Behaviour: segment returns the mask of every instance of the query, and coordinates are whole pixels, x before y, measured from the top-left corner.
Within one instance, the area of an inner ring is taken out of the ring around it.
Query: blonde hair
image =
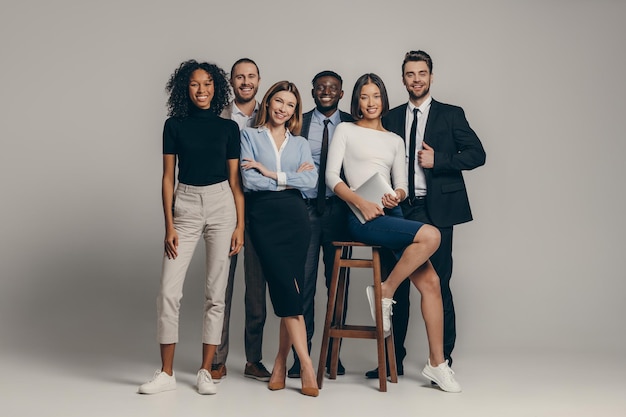
[[[261,102],[255,121],[254,126],[259,127],[265,125],[269,119],[269,115],[267,109],[272,98],[275,94],[281,91],[287,91],[293,93],[296,98],[296,107],[293,115],[285,124],[287,128],[294,135],[299,135],[302,127],[302,104],[301,97],[297,88],[294,84],[288,81],[279,81],[270,87],[265,94]]]

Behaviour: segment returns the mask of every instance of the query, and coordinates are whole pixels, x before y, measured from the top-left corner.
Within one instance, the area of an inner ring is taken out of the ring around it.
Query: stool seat
[[[333,244],[336,248],[332,277],[328,291],[328,301],[317,376],[318,387],[322,388],[325,364],[331,339],[333,341],[330,361],[329,378],[336,380],[339,354],[339,348],[342,338],[373,339],[377,341],[379,380],[379,388],[381,392],[387,392],[387,363],[389,363],[390,378],[392,383],[397,383],[397,372],[392,329],[385,338],[382,321],[382,301],[380,251],[381,247],[353,241],[334,241]],[[344,320],[346,296],[348,282],[347,278],[350,268],[371,268],[373,273],[373,281],[376,309],[376,318],[374,326],[355,325],[343,324]],[[371,248],[371,259],[360,259],[352,257],[352,250],[355,247]]]

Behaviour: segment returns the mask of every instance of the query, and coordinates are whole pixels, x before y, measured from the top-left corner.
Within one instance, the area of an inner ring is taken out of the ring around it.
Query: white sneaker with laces
[[[422,375],[434,382],[444,391],[455,393],[461,392],[461,387],[454,377],[454,371],[448,366],[448,362],[447,360],[436,367],[432,367],[429,359],[423,370]]]
[[[214,383],[211,376],[209,371],[205,369],[200,369],[197,374],[197,388],[199,393],[205,395],[212,395],[217,393],[217,387]]]
[[[162,370],[157,370],[154,375],[152,379],[148,382],[141,385],[137,391],[141,394],[154,394],[162,392],[176,389],[176,381],[174,373],[170,376],[165,372],[160,371]]]
[[[396,302],[392,299],[388,298],[382,298],[382,308],[383,330],[386,336],[388,335],[391,329],[391,325],[392,307]],[[373,285],[366,287],[366,292],[370,307],[371,314],[374,321],[376,321],[376,313],[375,300],[374,289]]]

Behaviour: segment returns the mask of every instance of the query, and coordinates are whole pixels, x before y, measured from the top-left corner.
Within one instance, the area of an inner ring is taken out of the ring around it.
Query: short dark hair
[[[287,91],[293,93],[296,98],[296,107],[292,116],[285,124],[287,128],[294,135],[299,135],[302,127],[302,101],[298,90],[294,83],[287,81],[279,81],[270,87],[267,91],[260,104],[258,112],[253,126],[258,127],[265,125],[269,120],[269,115],[268,111],[269,103],[275,94],[281,91]]]
[[[359,103],[361,91],[364,85],[372,83],[376,85],[380,90],[383,107],[381,116],[385,116],[389,110],[389,100],[385,85],[380,77],[373,73],[367,73],[358,78],[354,87],[351,100],[351,115],[356,120],[361,119],[363,116],[361,112]]]
[[[330,76],[338,80],[341,86],[343,83],[343,81],[340,75],[333,71],[329,70],[324,70],[315,75],[312,80],[312,85],[315,86],[315,82],[321,77]]]
[[[428,67],[431,75],[433,71],[433,65],[432,60],[429,54],[421,50],[416,51],[410,51],[406,53],[403,61],[402,68],[402,74],[404,75],[405,64],[410,61],[415,62],[422,61],[426,63]]]
[[[192,73],[199,69],[206,71],[213,78],[214,88],[214,95],[210,105],[210,111],[219,115],[229,102],[230,96],[230,87],[223,69],[214,64],[203,62],[198,62],[192,59],[184,62],[174,71],[166,85],[166,91],[170,94],[167,102],[168,116],[177,117],[185,117],[189,115],[190,110],[194,105],[189,96],[189,84]]]
[[[247,63],[252,64],[256,67],[257,73],[260,79],[260,72],[258,66],[255,61],[249,58],[244,57],[239,59],[232,65],[230,75],[230,76],[232,80],[232,75],[234,71],[236,66],[242,63]]]

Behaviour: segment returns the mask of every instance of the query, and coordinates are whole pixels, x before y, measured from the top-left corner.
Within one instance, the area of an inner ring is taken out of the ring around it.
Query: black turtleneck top
[[[227,160],[240,158],[240,134],[236,122],[216,116],[210,109],[204,110],[194,107],[189,116],[182,118],[171,117],[166,120],[163,135],[163,154],[173,154],[178,156],[178,181],[184,184],[196,186],[204,186],[218,183],[228,179]]]

